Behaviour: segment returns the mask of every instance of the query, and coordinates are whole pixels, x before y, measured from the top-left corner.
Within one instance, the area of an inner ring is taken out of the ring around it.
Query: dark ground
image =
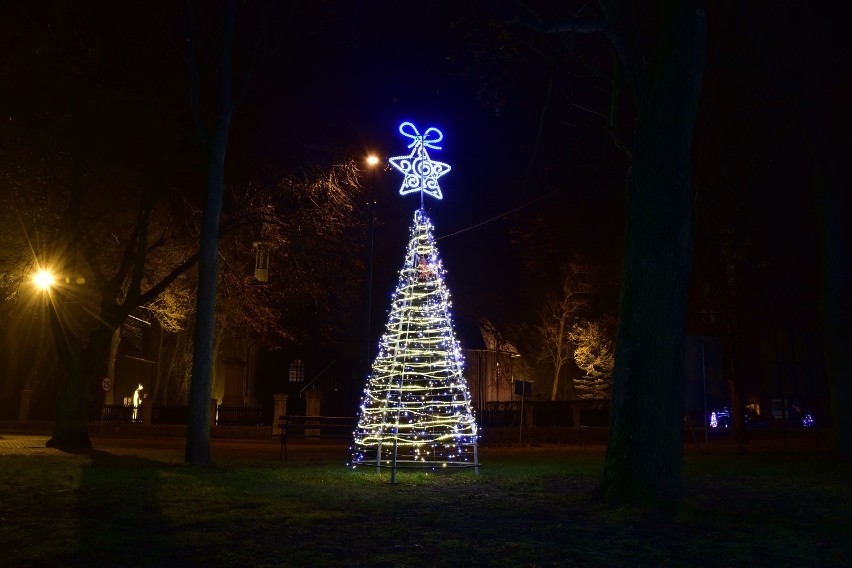
[[[289,461],[279,460],[279,445],[273,440],[212,440],[213,465],[196,469],[183,463],[183,439],[93,436],[94,451],[74,455],[43,447],[48,436],[0,430],[0,565],[14,566],[514,566],[849,566],[852,559],[852,464],[837,462],[812,440],[793,440],[785,451],[778,440],[752,441],[742,450],[725,440],[685,444],[684,505],[674,519],[663,520],[639,511],[605,506],[592,499],[602,470],[605,448],[601,444],[481,448],[481,476],[467,470],[445,475],[401,471],[394,486],[389,484],[389,474],[346,468],[346,442],[291,441]]]

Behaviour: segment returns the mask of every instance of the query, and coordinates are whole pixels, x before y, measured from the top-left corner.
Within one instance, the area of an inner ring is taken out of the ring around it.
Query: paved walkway
[[[150,438],[110,436],[90,436],[94,450],[123,455],[145,455],[168,461],[183,461],[186,440],[178,438]],[[212,459],[244,459],[279,460],[280,443],[270,438],[270,440],[248,440],[210,439]],[[325,459],[340,459],[342,464],[348,457],[348,442],[344,440],[294,440],[289,443],[288,460],[295,461]],[[66,452],[45,446],[50,436],[40,434],[16,433],[0,433],[0,455],[65,455]]]
[[[0,455],[46,455],[50,454],[61,455],[61,451],[44,446],[49,437],[37,435],[0,435]]]
[[[133,455],[174,462],[184,462],[185,439],[172,437],[151,437],[108,435],[90,435],[93,449],[119,455]],[[280,442],[271,438],[266,440],[248,439],[228,439],[214,438],[210,440],[212,460],[279,460]],[[344,464],[349,459],[348,440],[309,440],[293,439],[288,444],[288,461],[338,460]],[[68,455],[64,452],[44,446],[50,436],[42,433],[33,433],[5,430],[0,430],[0,455]],[[821,441],[813,437],[806,439],[791,439],[786,449],[780,439],[766,440],[752,440],[745,445],[745,452],[782,451],[824,452],[830,450],[829,440],[826,434]],[[493,451],[504,453],[513,451],[527,453],[540,451],[604,452],[605,445],[563,445],[561,450],[555,450],[555,446],[531,447],[504,447],[498,448],[480,447],[480,453]],[[724,453],[741,451],[734,440],[711,440],[707,447],[702,440],[697,442],[687,441],[683,447],[686,454],[719,452]]]

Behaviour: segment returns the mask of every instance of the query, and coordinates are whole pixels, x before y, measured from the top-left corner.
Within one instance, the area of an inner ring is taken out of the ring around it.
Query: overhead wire
[[[537,197],[510,210],[498,214],[488,219],[451,233],[435,238],[435,242],[441,240],[475,229],[506,216],[528,207],[561,191],[574,184],[584,177],[589,175],[585,173],[576,177],[564,186],[555,189],[547,193]]]

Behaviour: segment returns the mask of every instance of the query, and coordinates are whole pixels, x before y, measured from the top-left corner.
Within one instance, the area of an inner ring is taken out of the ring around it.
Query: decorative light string
[[[355,431],[352,452],[352,467],[361,465],[429,468],[478,467],[477,437],[478,431],[471,408],[469,392],[463,373],[463,359],[452,325],[450,297],[433,235],[433,226],[421,208],[415,213],[406,256],[391,303],[387,325],[361,401],[359,420]]]

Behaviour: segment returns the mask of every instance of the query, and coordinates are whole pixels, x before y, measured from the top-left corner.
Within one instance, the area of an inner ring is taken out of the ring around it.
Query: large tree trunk
[[[776,10],[769,16],[759,7],[751,13],[749,28],[759,39],[756,45],[768,71],[781,92],[800,100],[805,133],[814,164],[819,237],[820,277],[819,309],[823,346],[830,397],[834,452],[841,458],[852,459],[852,312],[852,226],[849,222],[852,210],[847,152],[848,121],[840,119],[850,94],[847,69],[837,63],[837,55],[848,49],[846,21],[839,12],[839,8],[803,11],[794,6],[778,5],[785,10]]]
[[[633,160],[627,183],[625,254],[618,326],[610,430],[601,494],[607,502],[632,504],[669,510],[679,505],[682,495],[685,316],[692,247],[691,150],[704,62],[705,21],[703,12],[688,4],[663,2],[659,12],[655,47],[649,59],[624,63],[642,66],[643,80],[633,82],[637,111],[637,124]]]
[[[88,431],[87,402],[87,381],[85,380],[82,362],[82,343],[74,334],[66,334],[53,296],[50,300],[50,322],[60,361],[66,372],[65,379],[58,399],[58,413],[52,436],[47,442],[46,446],[64,449],[91,449]]]
[[[821,276],[820,281],[820,302],[821,324],[827,376],[830,390],[833,443],[834,454],[843,459],[852,460],[852,348],[852,295],[852,226],[849,221],[852,210],[850,206],[848,169],[840,165],[844,163],[839,142],[845,138],[842,125],[828,111],[845,104],[844,98],[838,94],[833,102],[829,96],[804,96],[804,111],[809,130],[809,140],[817,171],[817,190],[820,237]]]
[[[85,346],[80,339],[63,327],[59,305],[52,303],[50,307],[50,320],[60,360],[67,373],[59,398],[58,415],[51,438],[47,441],[46,446],[69,450],[82,450],[91,449],[91,444],[88,427],[88,413],[91,395],[100,396],[100,391],[93,386],[106,374],[107,361],[112,332],[109,328],[101,327],[90,334]]]
[[[197,466],[210,463],[210,422],[213,362],[212,358],[215,323],[215,314],[217,278],[218,230],[219,214],[221,210],[222,194],[220,189],[218,196],[212,195],[208,184],[208,196],[205,200],[205,205],[202,226],[199,266],[199,279],[195,325],[195,338],[189,400],[189,414],[186,437],[185,460]]]
[[[237,5],[236,0],[231,0],[226,4],[223,37],[219,63],[219,89],[220,105],[213,133],[206,141],[205,163],[206,167],[204,203],[200,241],[199,270],[192,377],[190,386],[189,413],[186,438],[185,461],[194,465],[207,465],[210,461],[210,420],[212,385],[217,281],[219,225],[225,184],[224,177],[224,166],[232,112],[231,82],[232,78],[231,60]],[[192,92],[192,109],[197,129],[202,139],[206,138],[200,116],[198,62],[194,55],[194,33],[190,38],[190,47],[193,51],[190,61],[190,85]]]
[[[202,223],[198,283],[192,375],[190,385],[189,408],[185,454],[185,461],[195,465],[204,465],[210,463],[210,422],[215,326],[218,256],[218,231],[224,188],[223,174],[225,150],[224,146],[211,151]]]
[[[783,76],[788,82],[787,89],[798,89],[811,152],[815,164],[820,253],[820,307],[822,337],[831,406],[833,449],[837,457],[852,461],[852,330],[852,223],[852,200],[849,193],[850,179],[847,157],[848,121],[838,120],[838,110],[848,104],[850,89],[845,68],[835,64],[834,56],[848,45],[843,21],[830,9],[810,15],[801,32],[804,38],[796,47],[806,55],[798,59],[797,81],[790,81],[788,73]]]

